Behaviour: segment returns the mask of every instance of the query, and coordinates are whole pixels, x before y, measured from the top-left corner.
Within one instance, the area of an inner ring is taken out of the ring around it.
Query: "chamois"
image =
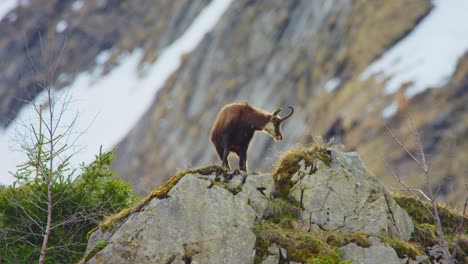
[[[228,159],[229,152],[235,152],[239,158],[239,169],[246,172],[247,150],[250,142],[256,130],[265,132],[278,141],[283,139],[281,128],[282,123],[292,115],[294,111],[293,107],[289,106],[291,112],[286,116],[282,118],[277,115],[283,110],[279,107],[274,111],[270,113],[260,109],[256,108],[247,102],[242,102],[238,103],[233,103],[225,105],[219,112],[211,130],[211,140],[215,147],[218,155],[222,161],[222,165],[230,169]]]

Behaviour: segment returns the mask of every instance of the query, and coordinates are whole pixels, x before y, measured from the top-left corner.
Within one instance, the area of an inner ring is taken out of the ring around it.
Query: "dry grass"
[[[395,201],[412,217],[415,227],[415,233],[411,241],[419,245],[423,248],[439,243],[439,238],[435,221],[431,214],[422,204],[423,202],[427,208],[431,208],[431,203],[424,201],[420,201],[414,197],[400,194],[394,194]],[[443,228],[445,237],[451,252],[453,251],[457,237],[458,229],[460,225],[462,218],[461,212],[439,202],[438,207],[439,214]],[[464,221],[464,224],[461,228],[462,232],[458,243],[458,247],[456,259],[462,263],[468,258],[468,221]]]
[[[328,166],[329,166],[332,160],[330,155],[327,150],[325,146],[320,146],[315,144],[309,147],[301,147],[294,149],[289,150],[284,153],[275,166],[273,173],[274,180],[276,184],[276,191],[278,196],[287,197],[292,186],[291,178],[300,168],[299,162],[304,161],[306,167],[314,166],[316,159],[320,160]],[[312,171],[313,174],[316,170],[314,167]]]

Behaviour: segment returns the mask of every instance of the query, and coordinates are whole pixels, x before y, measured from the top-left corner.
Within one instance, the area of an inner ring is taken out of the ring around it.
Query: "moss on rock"
[[[429,202],[416,199],[415,197],[401,194],[394,194],[395,201],[413,218],[415,226],[415,233],[410,242],[416,243],[423,248],[432,246],[440,242],[438,234],[436,223],[432,215],[432,206]],[[468,221],[464,221],[463,226],[460,226],[463,216],[460,212],[444,204],[438,203],[437,206],[444,232],[444,236],[448,244],[450,251],[453,252],[457,238],[458,240],[458,251],[456,259],[462,263],[468,258]],[[460,237],[458,238],[458,231],[460,227],[461,229]]]
[[[314,166],[316,159],[320,160],[329,167],[331,165],[332,159],[325,146],[313,145],[309,147],[302,147],[286,151],[277,163],[274,170],[273,175],[276,186],[277,195],[283,197],[287,197],[293,184],[292,185],[291,179],[294,174],[301,168],[300,162],[304,161],[306,167],[312,167],[311,173],[313,173],[317,170]]]
[[[94,232],[98,227],[104,232],[114,228],[125,219],[130,215],[134,213],[139,211],[154,198],[161,199],[167,198],[170,190],[185,176],[189,174],[193,174],[210,175],[214,174],[217,176],[224,175],[226,176],[228,172],[226,168],[215,165],[196,169],[188,169],[180,172],[173,176],[166,182],[162,185],[153,191],[152,191],[150,195],[144,198],[138,202],[133,206],[125,209],[114,215],[108,217],[95,229],[90,232],[90,233]]]
[[[85,263],[92,258],[107,245],[107,242],[103,240],[100,240],[96,242],[95,246],[88,250],[83,258],[79,263]]]

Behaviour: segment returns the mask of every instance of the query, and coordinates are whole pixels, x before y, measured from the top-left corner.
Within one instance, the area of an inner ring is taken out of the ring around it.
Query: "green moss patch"
[[[88,251],[86,253],[82,260],[78,263],[85,263],[91,259],[92,258],[107,245],[107,242],[103,240],[100,240],[96,242],[95,246]]]
[[[284,198],[277,198],[272,200],[269,206],[266,214],[268,220],[276,224],[282,223],[285,220],[296,220],[301,216],[302,210],[299,204]]]
[[[432,206],[428,201],[420,201],[412,196],[398,194],[394,194],[394,199],[413,219],[415,229],[415,233],[410,241],[419,245],[423,248],[435,245],[439,242],[439,238],[436,224],[431,214]],[[439,203],[437,206],[444,232],[444,236],[448,244],[450,251],[452,252],[458,239],[458,252],[455,258],[462,263],[468,258],[468,221],[464,220],[464,224],[461,228],[462,232],[460,238],[458,238],[458,231],[462,218],[462,216],[460,212],[446,205]]]
[[[278,246],[287,250],[289,259],[299,262],[308,263],[313,262],[317,257],[332,254],[333,258],[342,259],[338,252],[333,253],[333,248],[331,247],[325,242],[318,237],[312,234],[293,230],[291,229],[282,228],[274,223],[267,222],[265,223],[256,225],[253,231],[257,235],[256,248],[256,256],[255,263],[261,263],[261,261],[267,254],[267,250],[270,245],[274,243],[278,244]]]
[[[420,245],[413,242],[409,242],[401,240],[393,239],[389,238],[385,236],[378,236],[382,241],[388,243],[396,252],[399,257],[403,257],[407,256],[414,260],[415,260],[417,256],[425,255],[424,254],[424,248]]]
[[[280,197],[272,200],[267,213],[267,217],[264,221],[257,224],[252,231],[257,235],[255,263],[261,263],[263,259],[267,256],[267,251],[269,246],[275,243],[281,248],[285,248],[288,253],[288,260],[305,263],[348,263],[341,260],[342,254],[339,248],[348,244],[354,243],[361,247],[366,248],[371,246],[371,242],[368,238],[373,235],[360,233],[348,234],[330,231],[321,231],[317,233],[308,233],[300,230],[298,219],[303,211],[299,205],[285,198]],[[387,243],[393,247],[399,256],[408,256],[414,259],[418,256],[424,255],[424,244],[413,241],[408,242],[394,239],[384,236],[378,236],[382,241]]]
[[[313,145],[309,147],[302,147],[286,151],[277,163],[274,170],[273,175],[276,186],[276,191],[278,196],[285,197],[289,196],[290,189],[292,186],[291,178],[300,168],[299,162],[303,161],[307,167],[312,166],[312,174],[317,170],[313,166],[316,159],[320,160],[328,166],[332,163],[332,159],[325,146]]]
[[[432,210],[432,206],[429,202],[425,201],[420,201],[414,197],[406,195],[398,194],[394,194],[395,201],[405,210],[406,210],[411,217],[419,224],[423,223],[434,224],[434,221],[431,215],[432,211],[429,211],[425,208]],[[461,221],[462,217],[461,212],[458,211],[442,203],[438,203],[437,206],[441,221],[442,226],[446,228],[448,233],[453,233],[458,226]],[[463,229],[468,236],[468,221],[465,221],[464,224]]]

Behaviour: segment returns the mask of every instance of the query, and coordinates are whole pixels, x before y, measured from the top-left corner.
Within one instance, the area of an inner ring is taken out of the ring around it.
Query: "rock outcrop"
[[[133,214],[108,238],[106,247],[94,256],[88,263],[183,263],[190,260],[194,263],[252,263],[255,240],[255,235],[251,232],[256,216],[255,211],[247,204],[247,196],[236,196],[226,189],[213,184],[208,180],[200,178],[195,175],[186,175],[178,183],[168,194],[168,199],[154,199],[141,211]]]
[[[404,259],[400,259],[395,250],[387,243],[382,242],[379,238],[375,237],[370,237],[369,239],[372,245],[370,247],[366,248],[361,247],[354,243],[351,243],[341,248],[344,252],[343,259],[347,260],[351,260],[355,263],[364,264],[372,264],[379,263],[392,264],[396,264],[411,263],[409,264],[423,263],[427,264],[430,263],[427,257],[423,256],[417,257],[415,261],[408,258]]]
[[[377,178],[368,171],[362,162],[357,153],[343,153],[338,151],[330,150],[332,160],[329,166],[320,160],[307,167],[302,160],[300,169],[291,177],[293,186],[289,195],[303,206],[304,210],[301,221],[302,226],[305,231],[323,230],[350,233],[360,232],[369,234],[384,235],[405,240],[409,240],[414,230],[412,221],[408,214],[399,207],[387,192],[382,184],[378,182]]]
[[[303,263],[323,250],[337,258],[353,260],[357,263],[373,263],[380,254],[387,263],[400,263],[404,254],[397,254],[392,246],[371,235],[376,235],[397,241],[408,240],[413,232],[412,222],[407,213],[403,211],[387,193],[372,174],[368,172],[356,153],[347,153],[321,148],[320,153],[310,157],[308,161],[298,158],[287,164],[299,169],[290,175],[292,187],[289,193],[290,198],[299,202],[302,208],[279,197],[282,183],[276,174],[267,173],[259,174],[225,170],[216,166],[180,173],[172,178],[167,184],[159,188],[141,204],[115,218],[112,225],[102,226],[91,235],[88,247],[87,263],[254,263]],[[298,249],[286,244],[284,238],[295,242],[296,238],[305,242],[304,255],[298,254]],[[314,234],[332,234],[325,242],[315,242]],[[337,254],[323,243],[341,247],[342,255]],[[280,236],[270,241],[264,241],[265,237],[274,237],[278,231]],[[259,232],[267,232],[262,240],[258,238]],[[267,231],[267,225],[276,225],[272,231]],[[324,152],[329,165],[322,161]],[[343,238],[337,238],[337,233],[343,233]],[[311,166],[306,166],[310,160],[314,160]],[[287,214],[288,210],[300,213]],[[357,238],[352,237],[358,232]]]

